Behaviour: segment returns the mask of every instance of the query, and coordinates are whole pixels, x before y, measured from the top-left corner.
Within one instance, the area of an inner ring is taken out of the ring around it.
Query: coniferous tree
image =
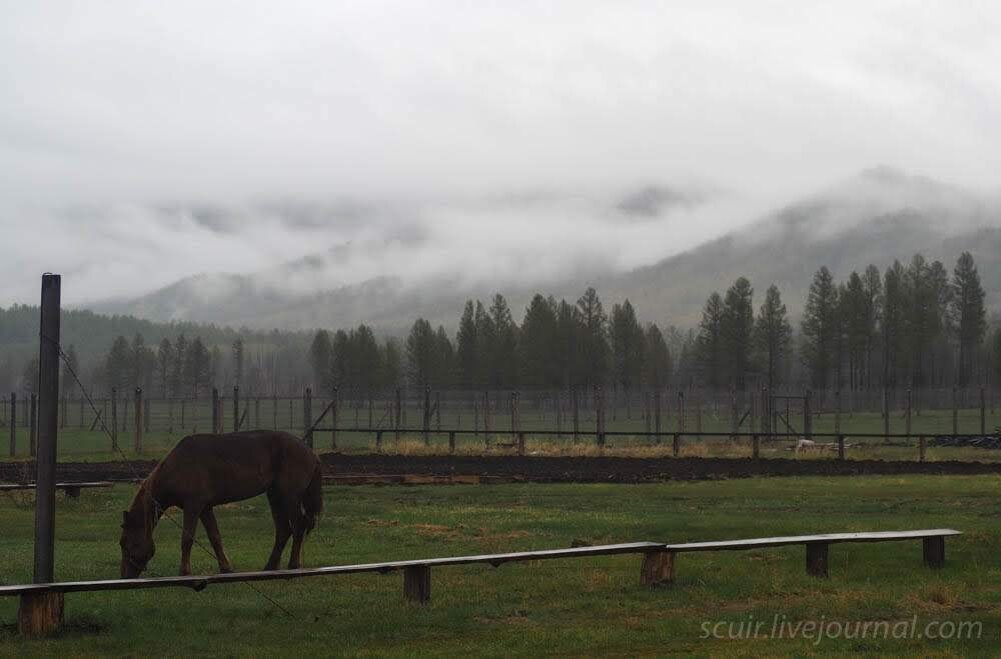
[[[326,329],[317,330],[309,349],[309,361],[313,377],[313,386],[316,387],[318,393],[323,392],[332,392],[331,388],[332,374],[332,361],[333,351],[329,333]]]
[[[607,340],[607,318],[600,299],[594,287],[589,287],[577,302],[577,306],[581,325],[580,348],[583,361],[582,383],[589,386],[603,384],[607,378],[608,358],[609,350]]]
[[[889,387],[898,385],[901,372],[906,365],[907,353],[906,347],[907,315],[907,295],[904,282],[904,269],[898,260],[885,271],[882,323],[883,359],[883,385]]]
[[[493,362],[497,337],[493,322],[490,315],[481,302],[477,301],[475,306],[474,319],[476,330],[476,348],[477,376],[476,380],[478,384],[485,387],[495,383],[495,375],[493,371]]]
[[[459,325],[456,340],[456,353],[457,365],[460,383],[467,388],[471,388],[474,384],[478,384],[478,375],[479,366],[478,362],[479,350],[477,338],[477,328],[474,304],[472,300],[467,300]]]
[[[866,353],[870,338],[868,295],[862,278],[858,273],[853,271],[843,288],[840,297],[842,327],[844,334],[844,350],[848,367],[848,383],[850,388],[855,390],[861,387],[866,365]]]
[[[211,366],[211,358],[208,350],[203,343],[200,337],[196,337],[188,347],[185,362],[185,375],[190,388],[191,394],[194,398],[198,398],[204,387],[208,383]]]
[[[515,387],[518,372],[517,349],[517,335],[518,329],[514,322],[505,298],[500,294],[496,294],[493,299],[489,310],[492,332],[492,340],[489,346],[491,371],[493,376],[493,384],[500,387]]]
[[[245,345],[242,337],[238,337],[232,344],[232,351],[234,367],[234,385],[242,388],[243,384],[244,365],[245,353]],[[321,383],[317,382],[317,386]]]
[[[519,361],[521,365],[521,384],[530,387],[550,387],[559,386],[557,334],[557,320],[555,302],[552,298],[548,300],[536,293],[526,310],[519,334]]]
[[[339,389],[351,386],[351,381],[354,371],[354,367],[348,333],[339,328],[335,333],[331,343],[330,360],[331,386]]]
[[[985,294],[974,259],[969,252],[963,252],[957,262],[954,272],[953,282],[952,315],[959,346],[958,371],[958,381],[961,387],[971,383],[973,372],[973,362],[976,348],[983,340],[987,326],[984,302]]]
[[[106,379],[105,384],[108,391],[114,388],[120,393],[124,393],[130,378],[130,352],[128,342],[124,336],[120,336],[115,339],[105,360],[104,373]]]
[[[434,381],[438,387],[446,387],[451,386],[454,380],[455,364],[455,354],[454,347],[451,342],[444,327],[440,325],[434,336],[434,360],[433,365]]]
[[[865,298],[865,330],[866,334],[865,347],[864,386],[868,388],[872,386],[874,374],[873,369],[873,353],[878,340],[878,325],[881,319],[883,300],[883,292],[881,276],[878,268],[874,265],[869,265],[862,277],[863,290]]]
[[[182,396],[187,394],[184,387],[185,377],[185,367],[189,345],[187,339],[182,332],[175,340],[174,345],[174,362],[171,370],[170,383],[171,395],[176,396]]]
[[[556,348],[555,359],[559,382],[562,387],[576,387],[584,384],[584,369],[582,353],[582,339],[584,332],[579,309],[565,300],[561,300],[556,308]]]
[[[427,386],[431,386],[436,367],[435,360],[436,345],[434,332],[429,322],[422,318],[418,318],[415,322],[406,340],[406,351],[408,371],[408,376],[412,384],[421,389]]]
[[[801,330],[803,338],[803,362],[809,372],[812,386],[822,389],[830,382],[835,355],[837,326],[838,300],[837,290],[830,272],[824,265],[815,275],[809,293],[801,324]]]
[[[671,354],[661,331],[656,324],[650,323],[645,330],[644,343],[645,351],[642,370],[644,385],[656,389],[661,389],[667,385],[672,373]]]
[[[402,366],[402,362],[400,346],[396,339],[390,338],[385,341],[382,351],[382,356],[380,360],[382,376],[381,381],[383,387],[388,390],[394,389],[401,385]]]
[[[722,315],[720,321],[720,334],[723,362],[723,375],[731,385],[740,390],[744,389],[747,376],[751,369],[751,356],[754,324],[753,305],[753,290],[747,278],[739,277],[727,291],[724,299]]]
[[[644,355],[644,333],[636,317],[635,311],[627,298],[622,305],[613,305],[609,323],[609,335],[611,347],[612,374],[617,385],[622,387],[627,395],[641,380]]]
[[[708,298],[703,310],[695,347],[699,373],[702,383],[712,388],[719,388],[723,383],[724,376],[722,327],[724,310],[723,299],[717,292],[713,292]]]
[[[159,342],[156,358],[156,372],[160,388],[160,393],[162,397],[167,398],[170,394],[170,383],[171,371],[174,361],[174,348],[169,338],[165,337]]]
[[[992,347],[993,363],[992,370],[993,382],[996,387],[998,383],[1001,383],[1001,327],[997,327],[993,332]]]
[[[380,366],[378,345],[373,332],[368,326],[363,324],[350,332],[348,341],[352,365],[351,385],[355,390],[356,399],[367,400],[374,396],[378,383]]]
[[[782,303],[779,289],[773,284],[768,288],[755,325],[755,338],[757,346],[762,355],[766,380],[769,391],[774,391],[777,386],[782,383],[782,365],[789,352],[792,334],[792,329],[786,315],[786,306]]]

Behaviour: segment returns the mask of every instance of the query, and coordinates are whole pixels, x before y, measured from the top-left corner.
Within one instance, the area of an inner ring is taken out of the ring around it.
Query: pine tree
[[[786,315],[786,306],[782,303],[779,289],[773,284],[766,291],[765,300],[760,309],[755,328],[755,338],[757,346],[763,356],[764,368],[769,391],[774,391],[777,386],[782,383],[782,364],[789,352],[792,334],[792,329]]]
[[[516,387],[518,370],[517,349],[517,335],[518,329],[514,322],[505,298],[500,294],[495,294],[489,312],[493,334],[490,349],[490,362],[494,385],[501,387]]]
[[[459,325],[456,340],[457,365],[460,382],[464,388],[471,388],[478,383],[478,363],[479,349],[477,343],[477,330],[474,304],[472,300],[467,300]]]
[[[406,341],[406,350],[408,370],[408,376],[412,384],[422,390],[427,386],[431,386],[433,377],[435,373],[435,336],[430,324],[426,319],[418,318],[413,325]]]
[[[823,389],[830,381],[836,341],[838,301],[837,290],[830,272],[825,266],[818,270],[811,285],[801,325],[803,340],[803,361],[809,372],[812,386]]]
[[[348,333],[339,328],[331,341],[330,358],[330,373],[331,393],[334,388],[343,389],[351,386],[354,369],[353,358]]]
[[[701,379],[704,384],[715,389],[720,387],[723,382],[723,348],[722,327],[724,308],[723,300],[717,292],[713,292],[709,297],[704,307],[695,346],[698,369],[701,374]]]
[[[866,352],[870,339],[870,315],[868,294],[861,276],[853,271],[843,289],[840,298],[842,325],[845,336],[845,351],[847,358],[849,374],[847,379],[852,390],[860,389],[866,366]]]
[[[234,367],[234,383],[238,388],[243,386],[244,363],[245,353],[245,345],[242,337],[238,337],[232,344],[232,351]]]
[[[580,348],[583,359],[583,384],[590,386],[603,384],[607,380],[608,357],[609,349],[607,341],[607,318],[600,299],[594,287],[589,287],[577,302],[581,325]]]
[[[309,361],[313,377],[313,385],[319,393],[331,390],[332,347],[329,332],[322,329],[317,331],[309,348]]]
[[[374,396],[378,383],[380,367],[380,358],[378,345],[373,332],[368,326],[362,324],[349,334],[348,342],[351,355],[353,368],[351,384],[355,391],[356,397],[360,400],[367,400]]]
[[[646,329],[644,339],[645,357],[643,361],[643,380],[646,386],[659,390],[667,385],[671,376],[672,365],[670,352],[662,333],[656,324],[650,323]]]
[[[381,369],[381,385],[384,389],[391,390],[401,385],[402,361],[400,348],[396,339],[391,338],[386,340],[381,351],[382,355],[380,359]]]
[[[640,382],[644,356],[644,333],[636,317],[635,311],[627,298],[622,305],[613,304],[609,325],[609,336],[611,345],[612,367],[612,374],[617,385],[622,387],[627,395]]]
[[[865,324],[866,332],[864,378],[864,387],[871,387],[874,375],[873,368],[873,352],[878,340],[878,325],[881,319],[883,300],[883,290],[880,272],[876,266],[870,264],[866,269],[862,277],[865,300]]]
[[[171,370],[170,385],[171,395],[176,396],[181,396],[185,395],[184,387],[185,377],[185,366],[189,344],[187,339],[182,332],[175,340],[174,345],[174,362]]]
[[[904,283],[904,267],[896,260],[891,267],[886,270],[884,277],[884,290],[882,324],[883,362],[883,384],[887,387],[896,386],[899,382],[900,374],[905,367],[907,358],[906,341],[907,294]]]
[[[170,382],[171,370],[175,359],[174,352],[174,348],[169,338],[165,337],[160,342],[157,350],[156,361],[156,371],[160,387],[160,392],[162,397],[167,398],[170,394]]]
[[[753,304],[753,290],[747,278],[739,277],[727,291],[724,299],[722,314],[720,321],[720,334],[723,362],[723,372],[731,385],[740,390],[744,389],[747,376],[751,369],[751,355],[754,325]]]
[[[585,370],[582,349],[582,339],[584,331],[579,309],[565,300],[561,300],[556,308],[556,351],[554,357],[557,363],[558,380],[561,387],[576,387],[584,384]]]
[[[959,346],[958,380],[961,387],[970,384],[973,373],[973,360],[976,348],[982,341],[987,330],[984,290],[972,255],[968,252],[963,252],[957,262],[954,272],[953,282],[952,315]]]
[[[130,350],[128,342],[124,336],[117,336],[105,360],[104,374],[106,379],[105,384],[108,391],[115,388],[120,394],[124,393],[129,381]]]
[[[557,334],[557,321],[555,301],[536,293],[526,310],[519,334],[519,353],[521,368],[521,384],[531,387],[553,387],[559,385]]]
[[[203,343],[200,337],[196,337],[188,347],[185,362],[185,374],[193,397],[197,398],[209,380],[211,360],[208,350]]]
[[[474,317],[474,322],[476,330],[476,383],[485,387],[494,384],[495,376],[493,369],[493,362],[495,350],[495,345],[497,341],[496,333],[492,319],[481,302],[477,301],[475,306]]]
[[[454,383],[455,363],[455,351],[444,327],[440,325],[434,336],[434,356],[433,367],[434,381],[438,387],[449,387]]]

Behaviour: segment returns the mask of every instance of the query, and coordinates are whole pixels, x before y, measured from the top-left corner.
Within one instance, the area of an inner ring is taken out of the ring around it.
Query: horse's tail
[[[302,505],[304,513],[304,519],[307,534],[315,528],[317,518],[322,511],[323,506],[322,487],[322,473],[319,463],[315,468],[312,478],[308,485],[302,500]]]

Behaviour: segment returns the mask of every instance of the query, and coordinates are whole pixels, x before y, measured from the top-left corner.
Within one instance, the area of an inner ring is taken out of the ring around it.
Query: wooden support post
[[[601,386],[595,385],[594,390],[595,424],[597,447],[604,448],[605,438],[603,428],[604,406],[603,392]]]
[[[431,595],[431,567],[418,565],[416,566],[409,566],[404,568],[404,596],[407,601],[422,605],[430,601]]]
[[[60,592],[44,592],[42,593],[24,594],[20,596],[18,615],[18,629],[20,634],[24,636],[42,636],[58,632],[62,626],[64,618],[64,594]]]
[[[118,425],[117,421],[118,417],[118,400],[116,388],[112,388],[111,392],[110,407],[110,428],[112,443],[112,451],[119,451],[118,436]]]
[[[435,391],[435,415],[436,429],[439,433],[441,430],[441,398],[440,391]],[[369,422],[371,426],[371,409],[370,411],[370,417]]]
[[[149,397],[144,398],[143,415],[143,423],[144,433],[148,434],[150,430],[151,420],[151,401]]]
[[[838,446],[838,460],[845,460],[845,439],[844,435],[839,433],[837,438]]]
[[[376,430],[376,449],[377,453],[382,453],[383,432],[382,430]]]
[[[519,456],[524,456],[526,448],[525,441],[525,432],[517,432],[517,442],[518,452]]]
[[[449,454],[454,455],[456,447],[456,433],[453,429],[453,431],[449,431],[448,443],[449,447]]]
[[[675,433],[673,436],[672,449],[672,453],[674,457],[678,457],[680,450],[680,437],[681,437],[680,433]]]
[[[573,443],[576,445],[579,441],[579,395],[576,387],[571,388],[572,406]]]
[[[30,397],[29,426],[29,453],[31,457],[35,457],[37,453],[38,403],[38,399],[37,394],[32,393]]]
[[[398,386],[395,390],[395,413],[394,417],[395,439],[398,442],[401,436],[401,417],[402,411],[401,394],[401,390]]]
[[[980,391],[980,435],[986,435],[987,430],[986,415],[986,395],[985,388],[981,386]]]
[[[135,392],[134,417],[134,437],[133,435],[134,450],[138,455],[142,450],[142,440],[143,426],[142,422],[143,400],[143,393],[141,387],[136,387]]]
[[[675,552],[667,551],[652,551],[644,553],[640,573],[640,584],[647,586],[668,586],[674,583],[675,577]]]
[[[925,440],[925,436],[921,435],[919,438],[919,462],[924,462],[925,460],[926,445]]]
[[[337,450],[337,431],[338,419],[339,387],[334,387],[332,392],[331,419],[331,450]],[[399,432],[397,429],[397,437],[399,436]]]
[[[303,400],[303,438],[307,446],[313,448],[313,438],[312,425],[313,421],[312,414],[312,390],[308,386],[305,390]]]
[[[9,426],[10,435],[9,440],[9,457],[15,457],[16,453],[16,393],[12,392],[10,396],[11,405],[10,409]]]
[[[33,583],[54,583],[55,498],[58,416],[60,333],[60,297],[61,279],[59,275],[45,274],[42,279],[40,321],[39,375],[38,443],[37,447]],[[61,626],[63,615],[62,596],[48,594],[31,597],[22,596],[19,614],[19,629],[27,635],[55,631]]]
[[[828,578],[828,553],[829,545],[826,543],[815,543],[811,542],[806,544],[806,571],[808,575],[817,577]]]
[[[219,433],[221,432],[219,420],[219,397],[217,387],[212,387],[211,412],[211,425],[213,434]]]
[[[883,423],[884,431],[884,442],[889,444],[890,422],[889,397],[888,387],[884,385],[882,392]]]
[[[925,565],[930,568],[943,568],[945,561],[945,537],[933,537],[923,538],[923,560]]]
[[[909,441],[912,430],[912,420],[913,398],[913,392],[911,388],[908,388],[906,392],[906,401],[905,424],[905,433]]]
[[[952,435],[954,436],[958,435],[958,411],[957,388],[953,386],[952,391]]]
[[[426,384],[425,388],[424,403],[422,428],[423,438],[425,446],[430,446],[430,429],[431,415],[430,392],[430,386]]]
[[[738,429],[739,418],[736,389],[731,386],[730,391],[730,417],[731,435],[730,440],[735,442]]]
[[[841,435],[841,391],[837,389],[834,393],[835,403],[834,430],[835,434]],[[843,455],[839,456],[843,459]]]
[[[804,397],[804,407],[803,411],[804,421],[804,437],[808,440],[812,440],[812,426],[811,403],[812,392],[810,390],[806,390]]]
[[[752,437],[752,459],[758,459],[760,450],[759,443],[759,435],[755,433]]]
[[[241,419],[240,414],[240,397],[239,386],[233,386],[233,400],[232,404],[233,418],[233,432],[236,432],[240,430],[240,423]]]

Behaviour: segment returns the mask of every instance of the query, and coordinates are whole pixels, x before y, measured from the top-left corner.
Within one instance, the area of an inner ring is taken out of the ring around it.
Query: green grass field
[[[16,600],[0,600],[0,654],[12,656],[122,654],[145,655],[553,655],[732,655],[842,653],[850,652],[953,656],[993,654],[1001,645],[1001,477],[958,477],[783,478],[639,485],[538,485],[379,487],[327,487],[322,522],[305,547],[306,564],[319,565],[569,546],[575,539],[590,542],[714,540],[802,533],[954,527],[966,535],[947,541],[947,566],[938,572],[922,567],[920,542],[832,546],[828,581],[805,576],[803,547],[680,556],[675,587],[652,589],[638,585],[639,557],[631,556],[434,569],[432,604],[423,608],[403,603],[401,574],[328,577],[255,585],[291,612],[291,620],[244,584],[213,586],[200,593],[172,590],[68,594],[66,630],[56,638],[24,641],[14,631]],[[86,491],[79,500],[58,499],[56,573],[60,580],[115,577],[118,565],[117,524],[134,488],[121,485],[107,491]],[[980,639],[932,640],[926,638],[845,640],[707,639],[703,623],[748,621],[784,616],[786,621],[910,621],[917,615],[920,631],[929,621],[981,622]],[[270,547],[271,527],[266,501],[260,498],[224,507],[217,513],[226,545],[237,569],[259,569]],[[0,499],[0,579],[6,583],[27,582],[31,577],[33,516],[28,495]],[[151,566],[161,576],[177,572],[179,529],[165,520],[157,530],[158,552]],[[214,571],[214,560],[195,549],[195,572]]]

